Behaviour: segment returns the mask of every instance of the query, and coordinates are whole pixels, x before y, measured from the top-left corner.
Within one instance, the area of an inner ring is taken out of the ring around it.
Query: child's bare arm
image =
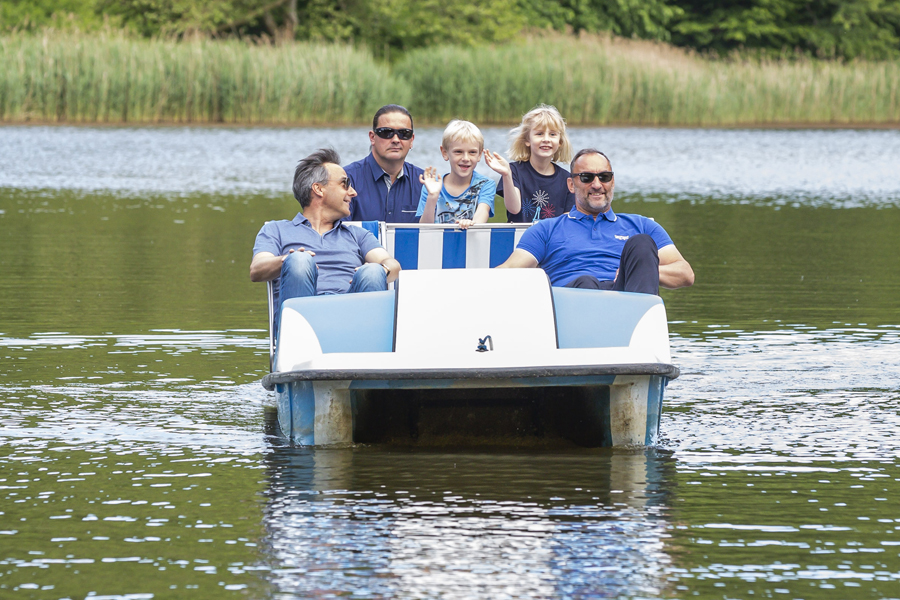
[[[474,224],[487,223],[490,216],[491,207],[486,203],[479,203],[476,208],[473,220]]]
[[[485,163],[493,170],[501,176],[503,184],[504,200],[504,205],[507,211],[512,214],[518,214],[521,210],[521,195],[519,190],[515,185],[512,176],[512,171],[508,162],[496,152],[491,152],[485,148],[484,153]]]
[[[434,223],[434,219],[436,208],[436,204],[439,197],[442,185],[441,178],[434,167],[428,167],[420,177],[420,181],[424,186],[427,192],[426,203],[419,223]]]
[[[466,229],[474,224],[487,223],[490,215],[490,206],[485,203],[479,203],[476,208],[475,214],[473,215],[473,219],[460,219],[456,221],[459,228]]]

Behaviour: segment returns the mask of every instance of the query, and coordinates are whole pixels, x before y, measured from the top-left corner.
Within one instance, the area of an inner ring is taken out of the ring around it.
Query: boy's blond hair
[[[448,151],[450,142],[477,142],[482,151],[484,147],[484,138],[478,127],[469,121],[459,120],[452,120],[444,130],[441,144],[444,149]]]
[[[541,126],[550,128],[559,132],[559,147],[552,158],[553,162],[569,162],[572,155],[572,147],[566,133],[566,125],[565,121],[557,109],[550,105],[540,104],[524,115],[521,124],[510,131],[510,149],[507,156],[514,161],[529,161],[531,156],[531,150],[526,144],[532,131]]]

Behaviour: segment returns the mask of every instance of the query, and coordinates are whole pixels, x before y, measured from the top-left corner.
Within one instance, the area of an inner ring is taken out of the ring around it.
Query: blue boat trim
[[[304,445],[315,445],[315,397],[313,383],[309,381],[299,381],[289,387],[289,394],[298,393],[292,401],[292,438]]]
[[[352,380],[357,383],[371,381],[398,380],[452,380],[479,380],[483,381],[517,379],[523,381],[523,386],[538,385],[548,385],[543,379],[555,379],[569,377],[594,377],[628,375],[655,375],[669,379],[676,379],[681,372],[675,365],[660,363],[634,363],[632,364],[600,365],[579,365],[516,367],[481,369],[346,369],[286,371],[267,375],[262,379],[262,385],[268,390],[273,390],[276,384],[303,381]]]
[[[649,382],[649,386],[647,402],[647,413],[645,445],[656,445],[659,432],[663,395],[667,381],[664,377],[651,376]]]
[[[414,270],[418,269],[418,259],[419,229],[397,229],[395,233],[395,248],[394,257],[400,264],[403,270]]]
[[[448,229],[443,231],[442,244],[442,269],[457,269],[466,267],[466,255],[467,239],[465,230],[456,230]]]
[[[374,237],[379,238],[380,237],[379,226],[379,221],[360,221],[360,227],[370,232]]]
[[[490,233],[489,268],[494,268],[506,261],[514,250],[515,242],[515,230],[504,230],[492,229]]]

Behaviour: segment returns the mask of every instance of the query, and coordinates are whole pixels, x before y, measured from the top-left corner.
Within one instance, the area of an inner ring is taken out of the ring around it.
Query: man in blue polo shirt
[[[274,290],[276,313],[276,329],[282,301],[294,297],[387,290],[387,283],[396,279],[401,267],[367,230],[341,222],[349,215],[351,202],[356,195],[335,151],[330,149],[321,149],[298,162],[295,172],[292,192],[304,211],[291,220],[271,221],[263,225],[256,238],[250,270],[250,279],[255,282],[275,280]]]
[[[524,233],[517,247],[501,268],[542,268],[547,274],[553,286],[561,286],[657,294],[660,286],[671,289],[689,286],[695,281],[693,271],[662,227],[650,219],[639,215],[613,213],[611,206],[614,194],[615,181],[610,162],[603,152],[592,149],[578,151],[572,161],[568,186],[575,196],[575,206],[571,212],[552,219],[541,220]]]
[[[422,186],[419,177],[424,173],[422,169],[405,161],[414,141],[413,121],[408,109],[391,103],[379,109],[374,116],[372,129],[369,133],[371,151],[368,156],[345,167],[346,173],[358,194],[351,206],[350,220],[359,221],[377,220],[392,223],[417,223],[416,213]]]

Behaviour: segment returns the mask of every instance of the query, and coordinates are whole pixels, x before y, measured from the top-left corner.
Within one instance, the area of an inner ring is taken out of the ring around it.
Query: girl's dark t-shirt
[[[540,220],[555,217],[568,212],[573,208],[575,201],[574,194],[568,190],[567,181],[569,173],[566,169],[554,164],[555,170],[553,175],[546,176],[538,173],[528,161],[517,161],[510,164],[513,182],[520,192],[522,203],[522,208],[518,214],[507,213],[509,222],[533,222],[538,211]],[[497,192],[499,196],[504,197],[503,182],[502,178],[498,183]]]

